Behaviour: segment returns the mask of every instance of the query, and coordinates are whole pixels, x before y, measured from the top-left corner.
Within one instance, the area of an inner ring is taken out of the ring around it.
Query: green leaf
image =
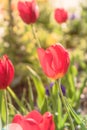
[[[42,84],[41,80],[33,76],[32,77],[32,78],[34,82],[36,88],[37,94],[38,98],[37,96],[37,102],[40,109],[41,107],[45,97],[45,90],[43,85]]]
[[[42,114],[46,112],[47,110],[48,112],[48,108],[47,97],[45,97],[43,103],[41,107],[41,112]]]
[[[59,121],[58,126],[59,130],[62,126],[62,120],[61,122],[62,118],[62,105],[61,100],[59,94],[58,97],[58,123]]]
[[[69,102],[68,104],[68,100],[65,98],[68,108],[75,120],[77,124],[81,126],[81,130],[87,130],[86,122],[85,124],[83,120],[75,111],[74,111],[70,104]]]
[[[67,106],[68,109],[74,118],[77,123],[77,124],[81,124],[81,119],[80,118],[75,111],[74,111],[67,98],[65,96],[65,99]]]
[[[3,95],[4,91],[0,90],[0,116],[1,114],[2,105]]]
[[[79,125],[81,126],[81,130],[87,130],[87,126],[86,126],[82,123]]]
[[[68,115],[69,114],[65,113],[62,119],[62,123],[61,121],[62,125],[61,125],[63,128],[68,117]]]
[[[38,95],[37,99],[37,103],[39,108],[41,109],[41,107],[45,97],[45,89],[40,78],[34,70],[28,66],[27,67],[29,71],[30,71],[31,75],[32,78],[37,92],[37,97]]]
[[[30,106],[31,110],[35,109],[34,108],[34,99],[32,87],[30,81],[28,77],[28,91],[29,103],[28,105]]]
[[[17,104],[23,113],[25,113],[26,109],[22,103],[18,98],[14,92],[12,91],[10,87],[7,88],[7,89],[10,94]]]
[[[72,96],[74,92],[75,94],[75,90],[74,79],[72,75],[72,74],[69,73],[68,76],[68,81],[70,85],[71,94]]]
[[[1,109],[1,118],[4,123],[6,123],[6,109],[7,109],[5,105],[5,100],[4,96],[3,96]]]
[[[86,85],[87,80],[87,76],[83,81],[82,83],[79,91],[76,91],[76,96],[78,104],[79,104],[80,98],[81,93],[82,95],[83,90]]]
[[[0,119],[0,130],[2,130],[2,125],[1,116]]]

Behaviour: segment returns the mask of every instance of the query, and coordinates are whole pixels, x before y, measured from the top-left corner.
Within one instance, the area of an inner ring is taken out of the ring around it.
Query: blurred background
[[[87,114],[87,0],[37,0],[38,6],[39,6],[40,14],[38,21],[34,24],[34,28],[40,41],[43,48],[46,48],[53,44],[58,43],[64,44],[62,45],[67,48],[70,53],[71,60],[71,64],[68,72],[64,78],[62,79],[62,83],[65,87],[66,89],[66,93],[67,97],[69,97],[72,102],[73,106],[73,108],[79,112],[84,115]],[[4,55],[2,54],[7,54],[12,61],[14,65],[15,69],[15,77],[11,85],[11,87],[16,94],[19,98],[22,98],[23,94],[27,101],[28,93],[28,80],[29,78],[35,97],[37,95],[32,78],[31,77],[31,71],[33,71],[38,75],[40,76],[45,88],[48,84],[49,86],[49,81],[42,71],[41,67],[38,60],[37,53],[37,46],[36,41],[33,36],[31,25],[27,25],[23,22],[19,16],[17,9],[17,4],[18,0],[0,0],[0,56]],[[61,25],[56,22],[53,15],[54,11],[53,10],[58,7],[64,8],[67,10],[68,14],[68,21],[62,24]],[[28,70],[27,66],[29,66]]]

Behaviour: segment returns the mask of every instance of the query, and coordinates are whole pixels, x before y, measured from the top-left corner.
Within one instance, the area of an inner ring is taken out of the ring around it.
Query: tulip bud
[[[0,89],[6,89],[8,85],[10,85],[14,77],[14,67],[12,63],[9,59],[7,55],[4,55],[0,60]]]
[[[39,11],[38,6],[35,2],[34,0],[30,1],[24,1],[26,2],[19,1],[18,4],[18,8],[19,14],[21,18],[26,24],[30,24],[35,23],[39,16]]]
[[[68,17],[68,14],[66,10],[65,12],[65,10],[61,8],[56,8],[58,9],[55,9],[54,13],[54,17],[57,23],[58,22],[60,24],[61,24],[67,21]]]

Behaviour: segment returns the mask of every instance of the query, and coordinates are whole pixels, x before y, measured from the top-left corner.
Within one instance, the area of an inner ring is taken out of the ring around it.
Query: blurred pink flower
[[[51,46],[45,50],[42,48],[38,48],[38,56],[43,70],[46,75],[50,78],[55,79],[62,78],[66,73],[68,69],[70,62],[69,54],[67,50],[60,44],[56,44]]]
[[[38,6],[35,1],[36,0],[31,0],[33,1],[24,1],[26,2],[19,1],[18,4],[18,8],[19,14],[21,18],[26,24],[30,24],[35,23],[39,16],[39,10]]]
[[[68,15],[67,11],[66,11],[62,8],[56,8],[54,12],[54,17],[57,23],[58,22],[60,24],[61,24],[67,21],[68,17]]]
[[[10,84],[12,81],[14,77],[14,67],[12,63],[8,57],[9,56],[5,55],[0,59],[0,89],[6,89],[9,84],[10,86]]]
[[[34,110],[32,111],[28,114],[25,116],[20,115],[18,114],[14,116],[12,123],[16,123],[20,125],[21,126],[23,130],[55,130],[55,124],[54,123],[52,114],[49,112],[44,113],[44,115],[41,115],[38,111]]]

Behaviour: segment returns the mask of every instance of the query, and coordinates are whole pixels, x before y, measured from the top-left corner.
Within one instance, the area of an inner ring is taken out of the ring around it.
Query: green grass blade
[[[9,86],[7,89],[10,94],[17,104],[23,113],[27,112],[26,111],[25,107],[24,106],[21,101],[20,101],[16,95],[11,89]]]

